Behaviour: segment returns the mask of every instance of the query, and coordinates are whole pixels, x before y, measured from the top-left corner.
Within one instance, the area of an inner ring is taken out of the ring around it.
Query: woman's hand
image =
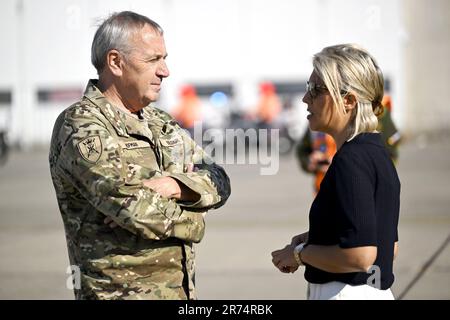
[[[293,273],[297,270],[299,266],[296,261],[294,257],[294,250],[295,246],[291,245],[287,245],[285,248],[278,250],[272,252],[272,261],[276,268],[277,267],[281,272],[286,273]]]
[[[308,240],[309,232],[305,232],[305,233],[300,234],[293,237],[291,241],[291,245],[295,246],[294,247],[300,244],[301,243],[306,243]]]

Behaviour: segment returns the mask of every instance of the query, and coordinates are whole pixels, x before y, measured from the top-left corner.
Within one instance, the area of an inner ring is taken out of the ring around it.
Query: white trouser
[[[395,300],[395,299],[390,289],[385,290],[381,290],[368,285],[363,285],[353,286],[340,282],[335,281],[322,284],[308,283],[308,292],[307,294],[308,300]]]

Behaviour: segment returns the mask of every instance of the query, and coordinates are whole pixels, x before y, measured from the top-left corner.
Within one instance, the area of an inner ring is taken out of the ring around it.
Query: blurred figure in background
[[[383,140],[388,151],[395,165],[397,163],[399,155],[398,150],[399,145],[401,142],[401,135],[396,126],[391,116],[392,108],[392,101],[391,97],[389,93],[385,93],[385,94],[382,100],[383,112],[379,117],[378,126],[377,130],[381,133]]]
[[[270,130],[274,128],[278,128],[279,126],[280,115],[282,111],[282,103],[281,99],[277,95],[275,87],[272,83],[268,82],[264,82],[260,84],[260,94],[259,99],[256,105],[255,116],[256,114],[256,127],[258,130],[263,129],[267,129],[267,142],[269,146],[271,143],[271,137]],[[257,148],[259,148],[260,142],[260,132],[257,136],[258,139],[257,144]]]
[[[336,151],[336,146],[332,137],[324,132],[317,132],[306,128],[305,132],[301,140],[297,145],[296,150],[296,156],[302,170],[308,173],[315,175],[314,184],[314,191],[316,195],[320,188],[321,183]],[[394,123],[391,117],[391,112],[392,104],[390,95],[385,94],[382,101],[383,112],[378,118],[378,124],[377,131],[381,133],[382,139],[395,165],[398,159],[398,147],[401,140],[401,136]]]
[[[336,146],[332,137],[326,133],[313,131],[307,128],[301,140],[296,149],[296,156],[303,171],[310,173],[315,175],[314,184],[314,191],[316,195],[319,190],[321,183],[336,151]]]
[[[269,129],[273,127],[279,116],[282,110],[282,103],[276,92],[275,87],[271,82],[265,82],[260,84],[260,96],[256,106],[256,116],[258,120],[258,128],[264,128]]]
[[[202,108],[200,100],[197,95],[195,87],[191,85],[186,85],[181,88],[180,97],[180,101],[172,113],[174,117],[184,129],[188,130],[192,138],[193,136],[194,125],[196,121],[202,121]]]

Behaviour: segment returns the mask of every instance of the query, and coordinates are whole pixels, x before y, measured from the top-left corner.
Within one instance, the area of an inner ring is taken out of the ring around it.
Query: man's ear
[[[351,112],[356,106],[357,105],[357,101],[355,95],[351,93],[348,93],[343,97],[344,105],[346,112]]]
[[[106,58],[106,67],[110,70],[113,75],[118,76],[122,76],[123,66],[123,59],[121,55],[118,51],[113,49],[108,52]]]

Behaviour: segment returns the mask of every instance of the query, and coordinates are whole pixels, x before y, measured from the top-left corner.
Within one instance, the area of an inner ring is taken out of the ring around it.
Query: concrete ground
[[[197,286],[199,299],[305,299],[306,285],[302,272],[286,275],[277,271],[271,264],[271,251],[284,246],[294,234],[307,230],[307,217],[312,198],[312,178],[299,171],[295,158],[291,155],[280,158],[280,168],[278,174],[270,176],[262,176],[258,165],[225,165],[232,182],[232,194],[226,206],[208,214],[206,236],[197,247]],[[6,164],[0,168],[0,299],[73,299],[72,291],[66,288],[68,259],[63,228],[49,174],[46,150],[28,152],[13,152]],[[432,142],[408,142],[401,147],[398,171],[402,183],[401,214],[399,229],[399,255],[395,263],[396,280],[392,288],[394,295],[399,296],[428,260],[442,244],[450,233],[450,143],[447,138]],[[439,256],[407,294],[404,299],[450,299],[450,246],[446,246]]]

